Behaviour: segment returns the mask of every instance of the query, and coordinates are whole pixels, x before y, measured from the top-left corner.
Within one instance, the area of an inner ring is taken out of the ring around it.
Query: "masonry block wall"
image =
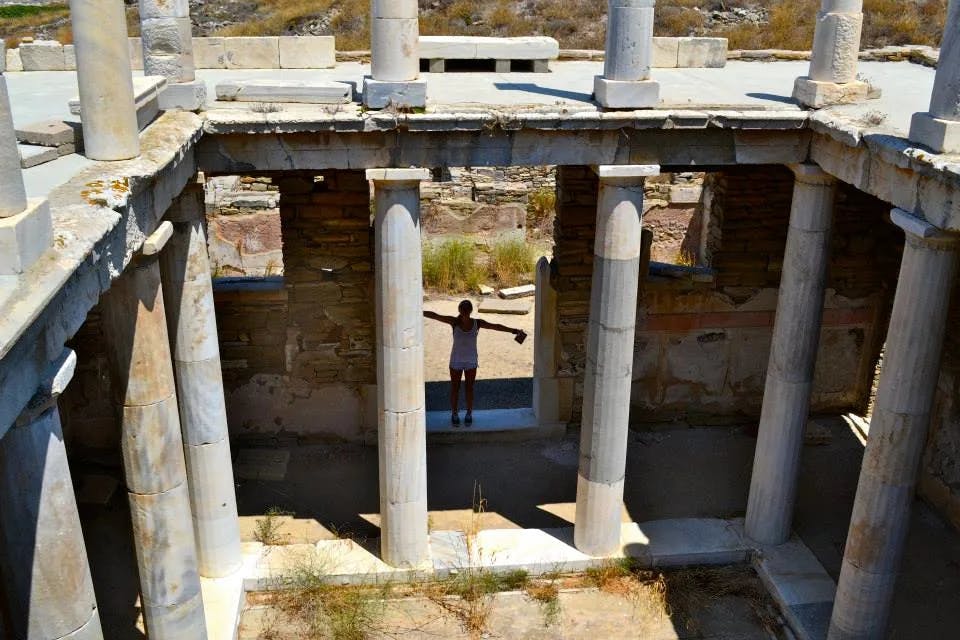
[[[732,168],[714,176],[710,245],[714,276],[645,277],[638,310],[631,420],[635,423],[653,423],[680,420],[702,424],[708,421],[759,417],[791,202],[793,178],[788,168],[774,167]],[[902,233],[885,221],[889,206],[848,186],[839,185],[825,315],[812,403],[814,412],[865,410],[886,324],[902,248]],[[561,373],[574,377],[574,421],[580,420],[598,182],[592,171],[584,166],[559,168],[555,256],[562,346]]]
[[[372,228],[368,184],[362,171],[330,171],[321,173],[287,172],[273,177],[280,190],[280,207],[285,275],[280,279],[216,287],[215,295],[229,420],[233,435],[250,436],[290,433],[305,438],[363,439],[365,430],[375,430],[375,386]]]

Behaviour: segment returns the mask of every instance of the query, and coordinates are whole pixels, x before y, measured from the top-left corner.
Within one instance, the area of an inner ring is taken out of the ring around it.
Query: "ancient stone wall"
[[[784,167],[735,168],[710,177],[712,200],[710,241],[713,270],[693,269],[653,270],[645,277],[639,303],[631,418],[634,423],[682,420],[694,423],[723,419],[757,418],[761,403],[792,194],[792,174]],[[839,189],[824,321],[814,388],[813,412],[865,409],[899,263],[902,234],[884,220],[890,206],[841,184]],[[559,324],[563,348],[561,372],[576,378],[574,395],[575,421],[580,417],[591,282],[597,179],[587,167],[562,167],[559,171],[556,233],[557,285],[559,293]]]

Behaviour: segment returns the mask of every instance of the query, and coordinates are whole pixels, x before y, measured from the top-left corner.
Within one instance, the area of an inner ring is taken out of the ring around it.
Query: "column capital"
[[[794,174],[796,182],[813,185],[831,186],[836,183],[836,178],[830,174],[825,172],[819,165],[812,163],[804,163],[787,165]]]
[[[600,165],[594,167],[594,170],[602,182],[612,184],[635,184],[642,181],[646,178],[660,175],[660,165]]]
[[[431,173],[428,169],[422,168],[383,168],[379,169],[368,169],[366,172],[366,177],[368,181],[373,181],[376,185],[388,188],[402,188],[411,186],[430,179]]]
[[[891,221],[906,232],[908,238],[925,243],[944,245],[948,245],[952,248],[960,248],[960,235],[949,233],[931,224],[925,220],[905,210],[895,207],[891,212]]]
[[[73,350],[65,348],[61,354],[48,366],[38,386],[35,394],[24,408],[16,421],[15,426],[23,426],[29,424],[55,404],[73,378],[77,362],[77,356]]]

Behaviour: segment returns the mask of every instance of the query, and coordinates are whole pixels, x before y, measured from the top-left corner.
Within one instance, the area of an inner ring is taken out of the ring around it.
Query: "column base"
[[[169,83],[159,96],[159,106],[161,110],[173,110],[200,111],[205,109],[207,94],[207,88],[204,81],[198,79],[183,83]]]
[[[842,84],[827,82],[815,81],[806,76],[796,78],[792,97],[804,106],[816,109],[831,105],[852,103],[880,97],[880,90],[873,87],[866,82],[856,81]]]
[[[921,144],[937,153],[960,153],[960,122],[937,118],[926,112],[914,113],[911,123],[909,140],[916,143]]]
[[[607,109],[644,109],[658,107],[660,100],[660,86],[658,82],[653,80],[633,81],[622,81],[610,80],[600,76],[596,76],[594,86],[594,99],[603,107]]]
[[[426,104],[426,80],[396,81],[381,81],[368,77],[364,79],[363,94],[363,103],[367,108],[376,109],[382,109],[391,105],[398,108],[424,108]]]
[[[28,207],[21,213],[10,217],[0,218],[0,276],[18,275],[29,269],[52,244],[53,238],[51,217],[49,203],[45,198],[28,199]]]

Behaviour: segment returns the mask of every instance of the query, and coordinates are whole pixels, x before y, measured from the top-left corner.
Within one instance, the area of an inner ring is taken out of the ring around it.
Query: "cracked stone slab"
[[[319,104],[344,104],[352,101],[353,86],[347,83],[328,81],[296,82],[285,82],[273,80],[241,80],[220,83],[216,85],[217,100],[243,102],[281,102]]]

